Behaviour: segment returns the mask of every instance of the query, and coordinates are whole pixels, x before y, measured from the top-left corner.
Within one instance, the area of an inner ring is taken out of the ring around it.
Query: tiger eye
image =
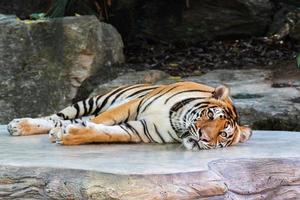
[[[208,113],[208,117],[211,119],[213,119],[213,112],[209,110]]]
[[[227,133],[223,131],[222,133],[221,131],[219,135],[223,137],[227,137]]]

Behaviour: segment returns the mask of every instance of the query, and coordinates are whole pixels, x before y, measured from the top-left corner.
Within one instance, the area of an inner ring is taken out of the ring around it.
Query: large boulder
[[[91,96],[95,96],[97,95],[106,93],[121,86],[127,85],[142,84],[156,84],[156,82],[169,77],[170,76],[166,73],[162,71],[158,70],[154,70],[136,71],[131,71],[127,70],[129,71],[125,73],[120,73],[120,75],[115,79],[103,84],[95,86],[93,92],[89,95]]]
[[[109,22],[113,24],[121,33],[124,39],[135,39],[140,36],[146,37],[155,41],[190,42],[194,43],[209,39],[220,39],[225,38],[238,39],[242,37],[265,36],[272,22],[274,15],[280,8],[282,3],[293,6],[298,5],[297,0],[218,0],[212,1],[208,0],[194,1],[176,0],[178,1],[168,0],[163,1],[157,0],[148,1],[144,0],[121,0],[112,2],[111,6],[106,7],[109,18]],[[36,0],[33,4],[33,0],[12,0],[0,2],[0,13],[15,14],[22,18],[26,18],[32,13],[45,12],[49,9],[51,1],[47,0]],[[65,13],[65,15],[74,15],[74,13],[87,14],[88,11],[82,8],[77,1],[73,1]],[[82,1],[84,6],[89,6],[93,8],[95,4],[89,4],[89,1]],[[279,18],[284,20],[284,17]]]
[[[50,20],[30,21],[22,21],[13,16],[0,15],[0,98],[0,104],[1,108],[0,115],[0,122],[4,123],[16,117],[37,116],[50,114],[61,109],[71,103],[74,98],[80,96],[85,93],[91,82],[98,80],[106,80],[116,75],[116,66],[124,61],[123,48],[123,43],[120,35],[112,26],[104,23],[100,23],[96,17],[89,16],[77,17],[70,17]]]
[[[130,35],[128,32],[132,30],[131,35],[143,35],[155,40],[160,40],[176,42],[190,42],[194,43],[205,40],[229,38],[234,39],[244,37],[261,36],[265,35],[271,22],[275,10],[273,3],[269,0],[217,0],[213,1],[209,0],[193,1],[161,1],[157,0],[151,1],[122,0],[112,4],[114,14],[112,17],[112,23],[125,35]]]

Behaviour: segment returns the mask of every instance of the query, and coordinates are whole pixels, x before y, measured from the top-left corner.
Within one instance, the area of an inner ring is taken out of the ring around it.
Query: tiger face
[[[234,106],[233,105],[231,100],[228,95],[230,91],[225,87],[220,85],[216,90],[212,97],[206,100],[209,103],[207,107],[201,110],[199,110],[196,116],[190,124],[188,129],[189,134],[183,139],[183,143],[186,148],[191,150],[194,149],[205,149],[220,148],[236,144],[239,142],[245,142],[251,137],[252,131],[251,129],[245,126],[240,126],[238,123],[238,115]]]

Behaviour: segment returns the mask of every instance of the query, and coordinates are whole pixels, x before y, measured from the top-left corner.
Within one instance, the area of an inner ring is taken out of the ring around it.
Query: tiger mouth
[[[195,149],[202,150],[209,149],[213,148],[205,141],[199,139],[201,138],[197,139],[193,136],[188,136],[186,140],[187,143],[192,145],[190,147],[191,149]]]

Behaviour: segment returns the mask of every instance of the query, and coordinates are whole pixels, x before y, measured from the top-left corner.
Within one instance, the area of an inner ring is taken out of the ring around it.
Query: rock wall
[[[256,36],[262,37],[278,31],[283,28],[285,23],[290,21],[288,14],[290,12],[299,11],[300,3],[296,0],[214,0],[216,1],[204,0],[193,1],[185,0],[167,0],[163,1],[157,0],[150,1],[140,0],[117,0],[119,1],[112,1],[112,5],[107,7],[108,22],[114,25],[122,35],[125,41],[135,40],[142,37],[153,41],[158,41],[188,43],[196,43],[199,41],[219,39],[237,39]],[[15,14],[22,18],[28,18],[31,13],[45,12],[49,9],[51,1],[13,0],[11,1],[0,1],[0,13],[11,14]],[[90,14],[87,10],[83,9],[74,2],[71,7],[72,12],[66,12],[65,15],[74,15],[74,13],[86,14]],[[87,1],[82,1],[96,11],[97,9],[92,2],[90,5]]]
[[[71,103],[74,98],[83,95],[88,88],[91,82],[105,81],[117,75],[116,66],[124,61],[123,48],[123,43],[120,35],[111,25],[99,22],[96,17],[89,16],[37,21],[21,21],[12,16],[0,15],[0,108],[0,123],[5,123],[16,117],[48,115],[63,108]]]
[[[116,200],[121,200],[125,199],[136,200],[145,199],[143,200],[163,199],[167,200],[180,199],[184,200],[199,199],[272,199],[276,200],[285,199],[297,199],[300,194],[300,176],[299,172],[300,162],[298,158],[262,159],[237,159],[217,160],[209,163],[209,170],[184,173],[167,174],[145,175],[122,175],[80,170],[25,167],[0,166],[0,184],[1,190],[0,197],[5,200],[12,199],[86,199],[95,200],[99,199]]]
[[[239,38],[265,35],[271,22],[274,11],[274,4],[269,0],[220,0],[212,1],[208,0],[194,1],[177,0],[159,1],[160,0],[148,1],[122,0],[112,5],[113,15],[111,21],[117,28],[122,33],[126,36],[131,35],[135,38],[136,32],[153,40],[161,40],[171,42],[182,42],[195,43],[199,41],[218,39]],[[125,23],[128,27],[124,26]]]

